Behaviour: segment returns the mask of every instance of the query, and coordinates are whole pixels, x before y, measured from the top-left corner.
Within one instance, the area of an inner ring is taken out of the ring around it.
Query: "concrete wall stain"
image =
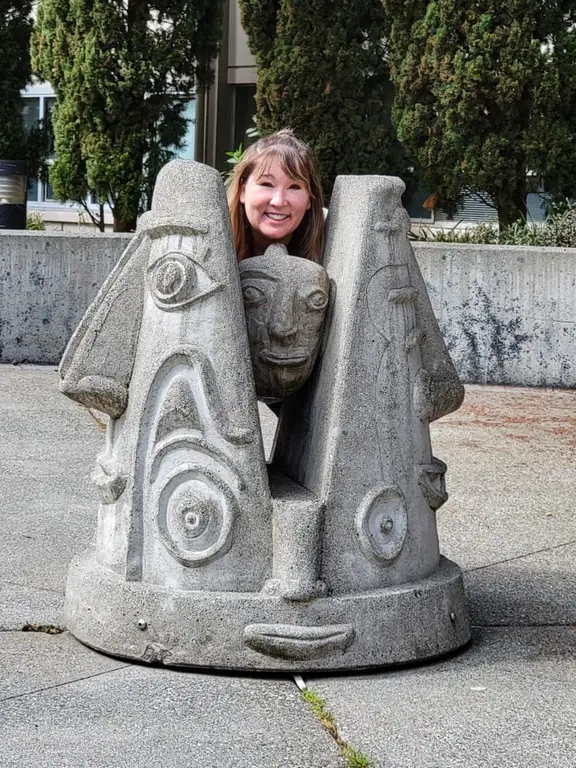
[[[524,331],[517,300],[512,300],[507,310],[509,317],[505,320],[501,309],[482,285],[475,283],[470,287],[470,297],[450,311],[454,322],[446,323],[444,329],[450,351],[454,358],[460,374],[467,383],[502,383],[506,378],[506,367],[510,360],[518,357],[524,352],[529,353],[529,347],[532,337],[530,333]]]

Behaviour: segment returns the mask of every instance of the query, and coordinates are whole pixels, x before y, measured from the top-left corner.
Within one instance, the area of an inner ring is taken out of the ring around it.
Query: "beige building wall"
[[[257,80],[255,62],[249,50],[245,33],[241,24],[238,0],[226,0],[224,4],[224,31],[220,54],[214,65],[215,73],[214,85],[207,91],[197,95],[196,147],[195,154],[196,159],[222,170],[226,169],[226,152],[233,150],[243,138],[244,129],[250,124],[251,117],[255,112],[253,97]]]
[[[231,0],[230,7],[228,34],[228,83],[234,85],[245,84],[253,85],[257,82],[255,61],[248,47],[246,35],[241,24],[238,0]]]

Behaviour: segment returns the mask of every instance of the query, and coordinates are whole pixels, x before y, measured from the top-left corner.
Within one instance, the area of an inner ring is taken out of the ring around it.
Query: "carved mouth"
[[[253,624],[244,628],[244,641],[246,645],[259,652],[270,656],[291,659],[306,659],[324,655],[330,652],[346,649],[354,640],[355,632],[352,625],[310,626],[262,624]]]
[[[270,364],[285,367],[297,367],[305,364],[308,360],[308,355],[298,354],[280,354],[269,352],[263,352],[261,356],[262,359]]]

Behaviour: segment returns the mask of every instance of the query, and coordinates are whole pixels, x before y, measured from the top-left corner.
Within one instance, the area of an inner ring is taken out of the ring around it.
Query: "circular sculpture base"
[[[142,582],[125,582],[119,575],[97,563],[90,552],[73,561],[69,573],[66,594],[66,617],[68,629],[83,643],[112,655],[140,661],[170,665],[248,671],[275,671],[348,670],[426,660],[452,651],[469,642],[470,633],[461,572],[457,565],[443,557],[435,574],[418,582],[370,592],[319,598],[302,604],[264,593],[180,591]]]

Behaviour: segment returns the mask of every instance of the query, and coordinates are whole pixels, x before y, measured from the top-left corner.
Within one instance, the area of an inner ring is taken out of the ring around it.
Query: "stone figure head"
[[[324,224],[322,189],[314,157],[309,147],[289,130],[281,130],[256,142],[248,148],[240,162],[236,164],[228,190],[228,198],[235,248],[239,261],[263,253],[269,245],[278,243],[288,245],[291,254],[318,262],[322,259]]]
[[[257,395],[261,400],[268,401],[283,398],[297,391],[310,376],[319,351],[330,289],[329,278],[323,267],[309,260],[289,255],[284,246],[270,246],[264,255],[250,258],[240,262],[240,275]]]

